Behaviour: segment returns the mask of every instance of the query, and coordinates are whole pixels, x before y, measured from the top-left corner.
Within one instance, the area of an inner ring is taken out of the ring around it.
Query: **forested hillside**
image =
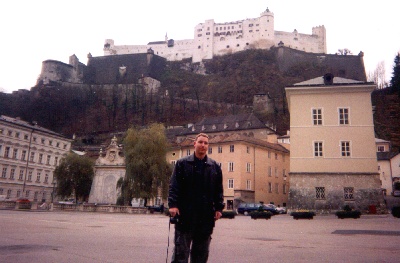
[[[203,117],[251,112],[254,95],[264,93],[273,98],[275,103],[274,111],[259,117],[265,122],[276,125],[278,132],[284,134],[289,127],[289,117],[285,97],[284,88],[295,83],[321,76],[329,72],[336,76],[365,81],[366,79],[362,56],[345,56],[307,53],[286,48],[276,48],[269,50],[249,50],[229,55],[217,57],[202,64],[193,64],[189,61],[167,62],[164,68],[157,68],[156,74],[161,82],[161,86],[155,93],[147,93],[141,84],[126,83],[93,85],[89,84],[57,83],[50,85],[33,87],[30,92],[10,94],[0,94],[0,114],[21,118],[28,121],[36,121],[42,126],[69,136],[74,135],[93,138],[100,134],[106,134],[112,132],[122,132],[133,126],[140,126],[155,122],[159,122],[169,126],[183,125],[199,121]],[[383,139],[390,139],[382,132]]]

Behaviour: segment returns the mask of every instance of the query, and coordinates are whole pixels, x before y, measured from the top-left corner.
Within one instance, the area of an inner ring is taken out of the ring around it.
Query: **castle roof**
[[[196,134],[202,132],[208,133],[212,133],[230,131],[239,131],[251,129],[269,129],[273,132],[276,132],[269,128],[263,123],[252,113],[248,114],[243,114],[222,116],[210,117],[205,117],[200,121],[196,123],[188,129],[187,134]]]

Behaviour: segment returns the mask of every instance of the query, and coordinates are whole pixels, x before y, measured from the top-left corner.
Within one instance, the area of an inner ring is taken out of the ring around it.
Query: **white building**
[[[55,185],[53,178],[53,172],[60,161],[70,150],[72,140],[68,139],[62,135],[39,126],[35,123],[29,123],[18,118],[13,118],[2,115],[0,119],[0,195],[6,195],[8,199],[13,200],[20,198],[27,198],[32,201],[37,202],[51,202],[53,198],[53,193]]]
[[[381,186],[384,194],[388,195],[392,194],[393,190],[393,183],[400,181],[400,154],[398,153],[391,152],[391,145],[390,141],[386,141],[381,139],[376,138],[375,140],[377,149],[378,171],[380,175]]]
[[[231,22],[217,23],[212,19],[208,20],[195,26],[194,31],[194,39],[178,40],[168,39],[167,34],[164,41],[160,41],[150,42],[146,45],[115,45],[113,39],[106,39],[104,46],[104,55],[132,54],[145,53],[151,48],[156,55],[163,57],[170,61],[178,61],[183,59],[192,58],[192,62],[199,62],[205,59],[211,59],[217,55],[223,55],[237,52],[249,49],[268,49],[275,46],[283,45],[295,49],[313,53],[327,53],[326,38],[326,31],[324,26],[313,27],[311,35],[299,33],[296,29],[292,32],[275,31],[274,24],[274,14],[267,9],[259,15],[260,17]]]

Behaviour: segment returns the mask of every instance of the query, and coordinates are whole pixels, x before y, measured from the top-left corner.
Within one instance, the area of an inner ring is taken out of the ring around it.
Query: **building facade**
[[[379,178],[372,112],[371,93],[375,88],[375,84],[336,77],[330,74],[285,88],[290,112],[290,147],[291,151],[290,162],[290,171],[291,185],[289,199],[291,209],[312,209],[322,211],[340,210],[346,203],[355,209],[366,210],[370,205],[379,206],[383,204],[383,197],[380,189],[381,185]]]
[[[35,123],[29,123],[18,118],[13,118],[2,115],[0,118],[0,169],[1,173],[0,180],[0,195],[6,195],[7,199],[14,200],[21,198],[26,198],[35,202],[52,202],[55,195],[55,181],[53,177],[53,173],[56,167],[60,162],[62,158],[66,156],[70,150],[71,146],[71,140],[62,135],[41,127]]]
[[[150,42],[146,45],[115,45],[113,39],[106,39],[104,46],[104,56],[112,55],[146,53],[148,49],[152,49],[156,55],[163,57],[170,61],[178,61],[183,59],[192,58],[192,62],[199,62],[205,59],[211,59],[215,56],[229,54],[249,49],[268,49],[274,46],[278,47],[283,45],[295,49],[307,52],[316,53],[327,53],[326,38],[326,31],[324,26],[313,27],[311,35],[299,33],[296,29],[292,32],[275,31],[274,24],[274,14],[267,9],[258,16],[260,17],[231,22],[215,23],[213,19],[207,20],[194,27],[194,39],[178,40],[168,39],[167,34],[164,41],[160,41]]]
[[[175,164],[177,160],[185,156],[193,154],[194,148],[193,144],[195,135],[201,132],[203,132],[209,135],[209,145],[208,156],[220,164],[223,174],[224,200],[227,209],[236,209],[239,203],[243,202],[250,203],[258,202],[271,203],[281,206],[286,206],[288,198],[289,184],[289,151],[284,147],[277,143],[277,135],[269,128],[264,125],[251,114],[236,115],[211,118],[206,118],[195,124],[187,130],[179,135],[177,142],[167,153],[167,161],[172,164]]]

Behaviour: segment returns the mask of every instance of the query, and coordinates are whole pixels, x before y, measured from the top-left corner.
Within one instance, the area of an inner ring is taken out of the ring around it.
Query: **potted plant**
[[[353,210],[349,205],[345,205],[343,208],[343,210],[340,210],[336,212],[336,216],[340,219],[349,218],[353,218],[355,219],[360,218],[361,214],[361,212],[357,210]]]
[[[220,218],[225,218],[234,219],[236,215],[236,212],[232,210],[225,210],[223,211],[222,212],[222,217]]]
[[[391,212],[394,217],[399,218],[400,218],[400,206],[393,206]]]
[[[306,210],[297,210],[290,213],[290,214],[293,218],[294,219],[298,220],[299,219],[313,219],[314,215],[315,217],[315,213],[314,211]]]
[[[258,219],[266,219],[266,220],[270,219],[273,214],[271,212],[267,211],[261,211],[257,210],[259,211],[254,211],[250,213],[251,218],[255,220]]]

